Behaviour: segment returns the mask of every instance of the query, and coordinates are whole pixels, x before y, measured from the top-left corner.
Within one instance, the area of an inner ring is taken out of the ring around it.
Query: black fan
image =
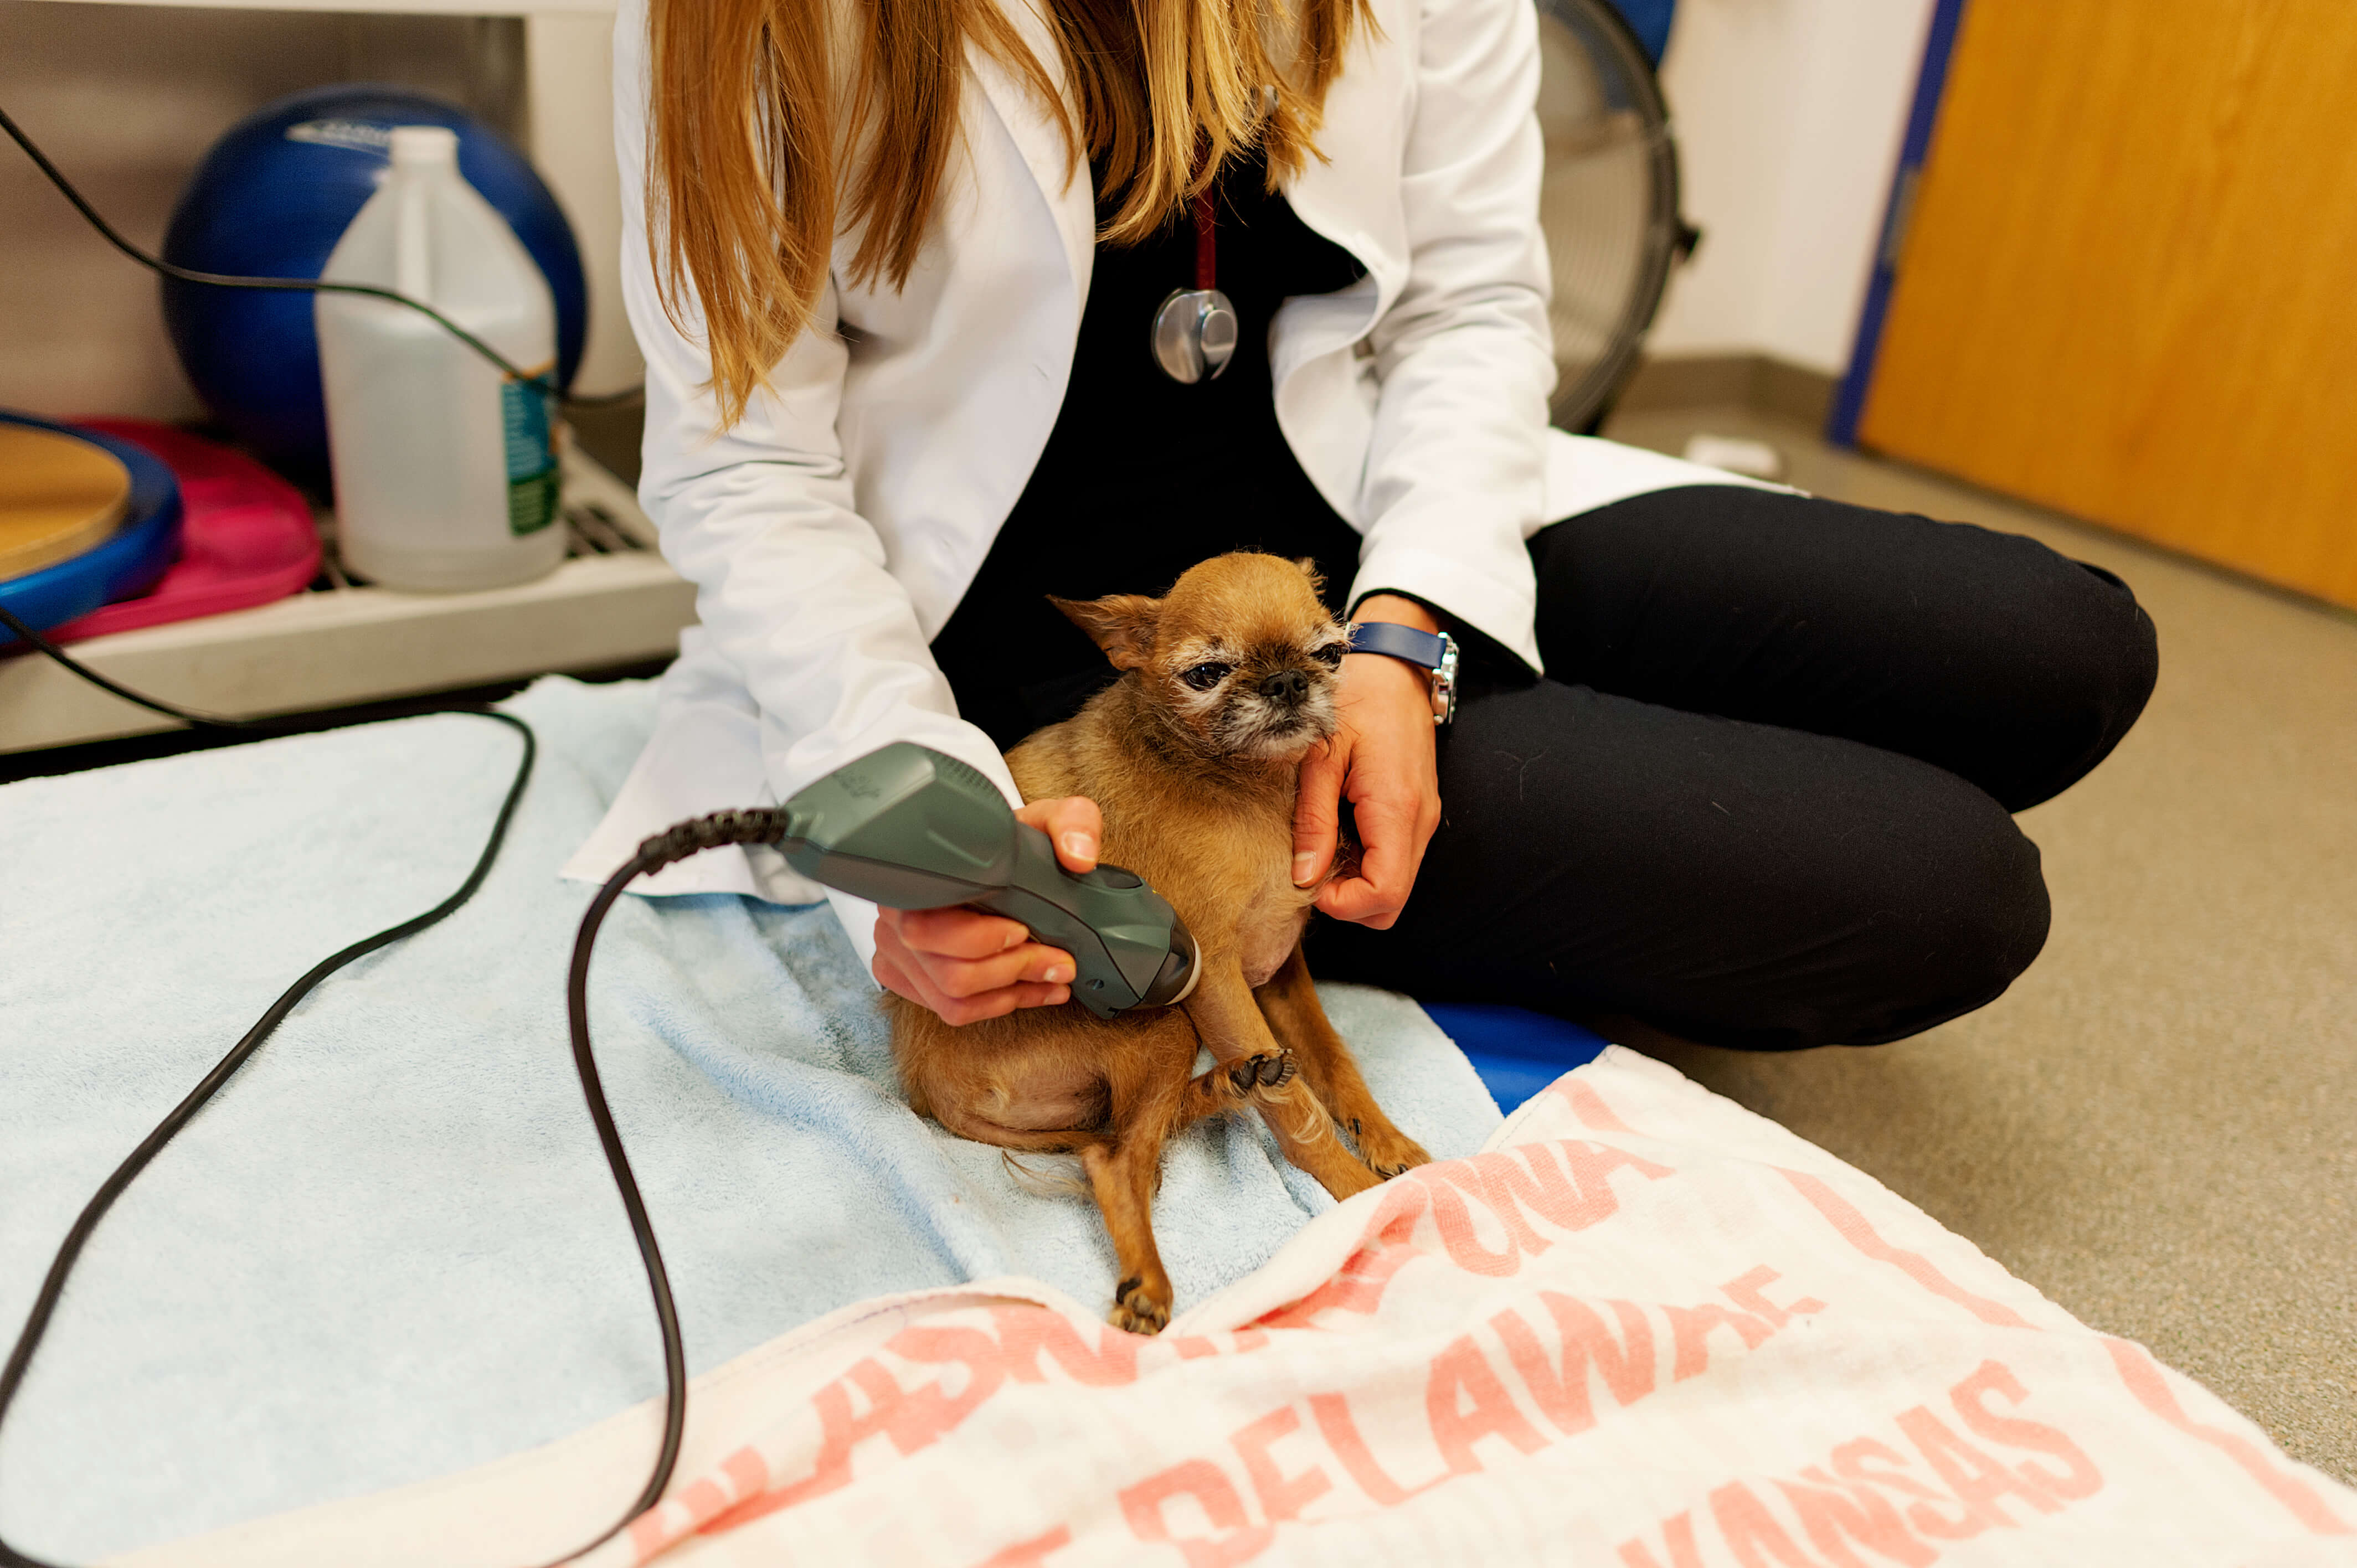
[[[1700,235],[1682,217],[1676,149],[1655,74],[1644,48],[1611,0],[1536,0],[1543,62],[1538,113],[1546,152],[1540,217],[1551,260],[1554,293],[1550,317],[1558,377],[1550,415],[1563,428],[1591,432],[1599,425],[1633,369],[1674,265],[1690,252]]]

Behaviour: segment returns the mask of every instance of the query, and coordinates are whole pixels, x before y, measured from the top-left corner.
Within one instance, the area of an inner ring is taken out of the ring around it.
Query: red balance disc
[[[77,421],[78,425],[132,442],[165,461],[178,481],[185,512],[181,555],[149,593],[103,607],[50,630],[53,640],[69,641],[257,606],[299,591],[317,575],[321,544],[308,508],[299,491],[253,459],[162,424],[103,417]]]

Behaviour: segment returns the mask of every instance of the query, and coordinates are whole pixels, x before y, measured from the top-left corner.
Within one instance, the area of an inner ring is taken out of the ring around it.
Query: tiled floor
[[[2042,850],[2056,911],[2052,939],[2037,964],[1996,1004],[1907,1043],[1762,1058],[1680,1045],[1657,1047],[1682,1069],[1871,1172],[2094,1326],[2143,1341],[2267,1427],[2292,1455],[2357,1481],[2357,617],[2281,596],[2110,534],[1915,471],[1826,447],[1806,429],[1740,410],[1623,415],[1611,435],[1673,452],[1695,430],[1769,438],[1785,452],[1791,481],[1832,498],[2023,532],[2126,577],[2158,623],[2163,661],[2158,690],[2138,728],[2088,781],[2020,819]]]

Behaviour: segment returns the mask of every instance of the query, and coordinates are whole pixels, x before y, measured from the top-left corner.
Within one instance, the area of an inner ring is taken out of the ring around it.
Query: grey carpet
[[[2126,578],[2158,623],[2160,683],[2143,721],[2109,761],[2080,787],[2019,819],[2042,849],[2056,914],[2049,948],[2008,993],[1981,1012],[1899,1045],[1759,1058],[1665,1041],[1641,1042],[1689,1074],[1871,1172],[2091,1324],[2142,1341],[2266,1426],[2292,1455],[2357,1482],[2357,617],[2281,595],[2112,534],[1900,467],[1827,448],[1803,428],[1737,410],[1631,413],[1610,430],[1618,438],[1675,452],[1695,430],[1766,437],[1784,450],[1792,483],[1836,499],[2024,532]]]

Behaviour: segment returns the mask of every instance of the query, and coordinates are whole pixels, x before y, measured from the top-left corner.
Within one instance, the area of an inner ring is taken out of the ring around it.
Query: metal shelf
[[[585,455],[565,450],[563,494],[577,552],[548,576],[511,587],[467,594],[412,594],[332,579],[328,585],[249,609],[89,639],[70,646],[78,659],[131,688],[195,709],[247,717],[334,707],[563,671],[605,668],[672,655],[681,629],[694,621],[694,591],[654,552],[654,530],[627,487]],[[0,656],[0,754],[167,730],[175,724],[111,696],[38,655]]]

